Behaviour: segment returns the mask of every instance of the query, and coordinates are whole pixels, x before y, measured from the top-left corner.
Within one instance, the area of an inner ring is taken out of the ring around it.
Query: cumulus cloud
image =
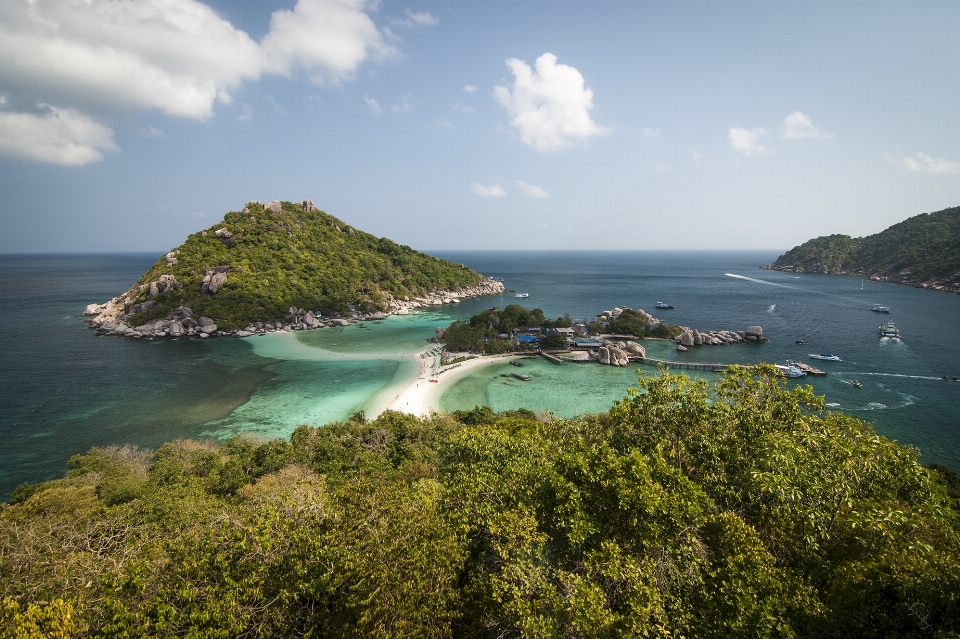
[[[643,128],[642,133],[643,137],[649,139],[657,138],[661,132],[659,128]]]
[[[405,18],[392,20],[392,24],[405,27],[412,28],[420,26],[434,26],[439,24],[439,19],[427,12],[413,12],[408,8],[405,12]]]
[[[766,130],[762,128],[747,129],[743,128],[730,128],[728,135],[731,145],[735,150],[743,152],[746,156],[751,157],[757,155],[765,154],[768,150],[760,144],[760,138],[768,134]]]
[[[781,137],[788,139],[802,139],[806,138],[821,139],[825,139],[834,138],[833,134],[822,130],[813,125],[810,118],[799,110],[786,116],[782,128]]]
[[[921,152],[917,152],[915,155],[898,158],[892,154],[886,153],[885,158],[888,162],[902,166],[911,171],[932,174],[960,174],[960,162],[952,161],[942,158],[935,159]]]
[[[504,190],[499,184],[483,185],[475,182],[472,186],[472,192],[482,197],[502,197],[506,196],[506,192]]]
[[[468,85],[470,84],[463,86],[463,91],[469,93],[473,93],[479,90],[479,87],[474,85]]]
[[[164,132],[161,130],[153,126],[147,126],[142,130],[143,136],[150,138],[160,138],[164,136]]]
[[[516,180],[516,185],[529,196],[540,198],[549,198],[549,193],[542,188],[525,182],[521,180]]]
[[[0,3],[0,61],[0,88],[29,102],[59,105],[60,118],[104,119],[123,111],[156,110],[172,116],[201,120],[213,117],[215,103],[230,104],[232,92],[247,80],[257,80],[266,72],[290,77],[298,73],[318,84],[336,84],[351,78],[361,63],[370,60],[383,60],[399,54],[366,13],[373,7],[364,0],[298,0],[293,9],[273,12],[269,31],[259,43],[197,0],[128,0],[121,2],[106,0],[7,0]],[[36,121],[27,110],[25,121]],[[75,157],[96,157],[81,153]]]
[[[514,75],[513,87],[495,86],[494,97],[507,111],[511,117],[511,125],[517,129],[523,142],[542,152],[553,152],[576,141],[607,134],[609,129],[599,125],[590,118],[589,111],[593,109],[593,92],[584,86],[584,78],[576,68],[557,63],[556,55],[545,53],[535,61],[535,71],[523,61],[512,58],[505,63]]]
[[[74,110],[40,104],[41,113],[22,113],[0,112],[0,155],[8,157],[68,166],[78,166],[103,160],[103,151],[120,151],[113,139],[113,130]]]
[[[382,112],[382,108],[376,99],[370,97],[365,94],[364,96],[364,100],[371,111],[374,115],[378,115]]]
[[[251,121],[253,117],[253,112],[251,107],[247,103],[242,103],[241,110],[237,117],[238,122],[246,123]]]

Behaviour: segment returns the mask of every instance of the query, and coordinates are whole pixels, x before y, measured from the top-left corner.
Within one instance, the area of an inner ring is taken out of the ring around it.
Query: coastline
[[[408,379],[405,386],[382,410],[393,410],[426,418],[431,412],[439,412],[439,400],[444,391],[451,387],[456,380],[470,372],[505,359],[501,354],[493,356],[479,356],[460,363],[450,368],[442,369],[439,375],[435,376],[430,375],[430,367],[425,362],[415,376]],[[421,352],[429,352],[429,348]],[[429,381],[436,378],[437,382]]]

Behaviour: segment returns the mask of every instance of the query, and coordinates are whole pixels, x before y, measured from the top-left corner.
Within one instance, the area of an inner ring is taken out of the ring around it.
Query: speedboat
[[[667,304],[662,302],[656,302],[655,307],[655,308],[662,309],[673,309],[676,308],[672,305]]]
[[[801,339],[797,339],[799,340],[795,340],[796,344],[801,345],[805,345],[807,342]]]
[[[514,296],[517,298],[528,298],[530,294],[526,293],[518,293]]]
[[[890,338],[899,339],[899,331],[896,327],[892,321],[891,322],[887,322],[879,327],[879,335],[881,338],[885,337]]]
[[[871,309],[873,312],[886,313],[890,313],[890,309],[887,307],[877,304]]]
[[[809,354],[809,357],[814,359],[830,361],[842,361],[838,355],[830,353],[822,353],[818,354]]]
[[[792,364],[783,365],[775,364],[775,366],[779,373],[785,377],[792,378],[805,377],[806,373],[796,366]]]
[[[862,387],[862,383],[858,380],[855,379],[851,381],[851,382],[854,387],[858,388]]]

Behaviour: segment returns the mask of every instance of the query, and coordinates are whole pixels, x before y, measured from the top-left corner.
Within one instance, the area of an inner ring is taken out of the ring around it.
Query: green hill
[[[845,235],[833,235],[816,238],[792,249],[764,268],[782,271],[861,275],[876,280],[889,281],[960,293],[960,206],[933,213],[925,213],[912,217],[877,234],[856,239]]]
[[[121,299],[115,314],[133,326],[150,320],[167,317],[180,306],[190,307],[195,317],[207,316],[224,328],[236,328],[255,322],[272,322],[283,318],[291,306],[329,313],[346,311],[349,304],[366,312],[390,310],[393,300],[411,299],[439,291],[458,291],[482,282],[484,277],[465,266],[445,261],[359,230],[315,208],[310,201],[301,204],[273,202],[265,206],[257,201],[247,204],[242,211],[226,213],[222,222],[189,236],[184,243],[156,262]]]

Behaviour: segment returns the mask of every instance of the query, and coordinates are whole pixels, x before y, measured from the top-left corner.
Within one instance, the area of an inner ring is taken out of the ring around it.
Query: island
[[[837,234],[815,238],[788,251],[763,269],[799,273],[818,273],[855,275],[873,280],[906,284],[921,288],[960,294],[960,206],[936,212],[917,215],[890,227],[880,233],[861,238]]]
[[[218,224],[189,236],[184,243],[165,254],[126,292],[108,302],[90,304],[84,311],[99,333],[134,338],[240,336],[276,331],[306,330],[366,319],[381,319],[391,313],[404,314],[417,307],[459,302],[462,298],[502,293],[503,283],[485,277],[462,264],[446,261],[360,230],[316,208],[311,199],[298,203],[275,201],[268,203],[248,202],[241,211],[228,212]]]

